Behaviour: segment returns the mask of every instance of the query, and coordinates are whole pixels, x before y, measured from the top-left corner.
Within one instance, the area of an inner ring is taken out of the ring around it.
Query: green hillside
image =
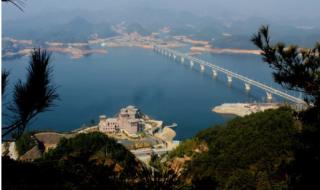
[[[191,161],[187,163],[185,171],[186,180],[197,181],[206,181],[206,183],[211,180],[213,184],[217,183],[220,189],[288,189],[289,182],[288,169],[294,158],[293,147],[296,143],[295,135],[299,133],[298,125],[294,120],[292,111],[286,108],[282,108],[278,110],[272,110],[247,116],[243,118],[237,118],[224,125],[210,128],[199,133],[193,140],[189,140],[185,142],[176,150],[172,152],[171,157],[186,155],[191,157]],[[204,144],[206,144],[208,150],[200,151],[194,151]]]

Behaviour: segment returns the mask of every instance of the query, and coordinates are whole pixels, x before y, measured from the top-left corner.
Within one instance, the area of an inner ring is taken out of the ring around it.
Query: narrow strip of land
[[[276,109],[280,107],[280,104],[274,103],[226,103],[219,106],[214,107],[212,110],[213,112],[221,114],[227,114],[236,115],[242,117],[254,113],[267,110],[270,109]]]

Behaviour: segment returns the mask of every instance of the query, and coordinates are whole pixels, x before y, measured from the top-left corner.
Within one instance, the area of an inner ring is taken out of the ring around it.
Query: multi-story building
[[[114,133],[119,131],[122,130],[130,134],[135,134],[143,130],[144,123],[142,118],[142,114],[139,109],[133,106],[129,106],[121,109],[120,112],[116,118],[108,118],[104,115],[100,116],[99,129],[99,131],[109,133]]]
[[[99,127],[99,131],[109,133],[114,133],[118,131],[119,129],[119,124],[117,118],[108,118],[104,115],[101,115],[100,117],[100,121],[98,127]]]

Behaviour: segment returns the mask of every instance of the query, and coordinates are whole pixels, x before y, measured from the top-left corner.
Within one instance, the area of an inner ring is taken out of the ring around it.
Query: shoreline
[[[202,47],[193,47],[195,46],[191,47],[190,51],[195,53],[199,52],[198,53],[206,52],[218,54],[243,54],[256,55],[260,55],[261,53],[261,51],[259,50],[241,49],[235,48],[220,48]]]
[[[234,48],[215,48],[211,47],[208,41],[194,40],[185,36],[174,36],[172,40],[166,41],[162,39],[156,39],[154,35],[148,36],[142,36],[136,33],[132,33],[130,34],[124,34],[108,38],[98,38],[89,40],[85,42],[72,42],[48,41],[44,42],[46,48],[50,51],[54,52],[68,55],[72,59],[79,59],[83,57],[89,55],[98,54],[108,54],[108,49],[115,48],[131,48],[152,49],[153,45],[151,44],[157,44],[169,48],[174,48],[183,47],[187,45],[187,44],[191,44],[191,48],[189,50],[190,54],[201,54],[206,52],[210,53],[223,54],[243,54],[260,55],[261,51],[257,50],[244,49]],[[14,44],[19,48],[16,50],[8,50],[3,53],[2,58],[5,59],[12,59],[21,57],[28,56],[32,50],[35,43],[31,40],[19,40],[7,37],[5,37],[4,40]],[[201,46],[194,46],[199,45]]]

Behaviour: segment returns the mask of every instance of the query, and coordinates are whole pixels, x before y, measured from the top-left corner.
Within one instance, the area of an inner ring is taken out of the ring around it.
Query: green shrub
[[[35,139],[32,138],[32,134],[30,133],[25,133],[21,135],[16,141],[16,150],[17,150],[19,155],[21,156],[27,152],[29,150],[36,145],[36,143]]]

